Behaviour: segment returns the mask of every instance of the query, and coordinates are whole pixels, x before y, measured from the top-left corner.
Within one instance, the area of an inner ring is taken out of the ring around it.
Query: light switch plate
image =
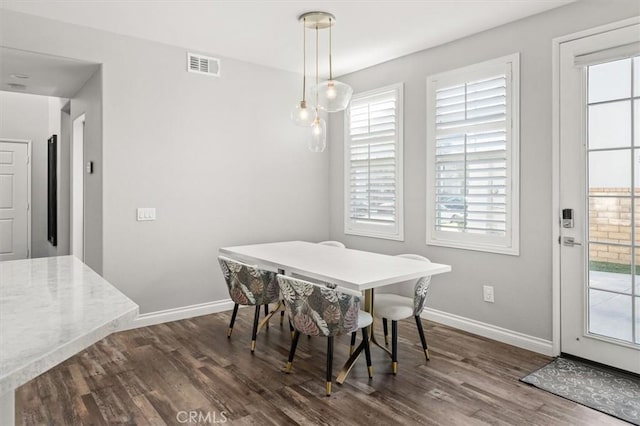
[[[152,221],[156,220],[156,209],[154,208],[138,208],[137,211],[137,220],[140,221]]]
[[[494,288],[495,287],[486,285],[484,286],[483,287],[483,300],[486,302],[493,303],[495,302],[494,295]]]

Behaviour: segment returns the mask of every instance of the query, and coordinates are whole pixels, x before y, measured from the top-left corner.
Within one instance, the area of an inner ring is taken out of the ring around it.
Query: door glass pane
[[[589,289],[589,332],[630,342],[632,342],[632,297],[630,296],[604,291]]]
[[[631,245],[631,197],[592,197],[589,197],[589,240],[592,242],[604,242]]]
[[[631,247],[618,246],[601,244],[589,244],[589,286],[593,288],[631,294],[632,279],[631,272]]]
[[[635,253],[634,258],[635,256],[635,275],[634,279],[635,285],[635,293],[633,293],[637,296],[640,296],[640,247],[635,247],[634,249]]]
[[[610,103],[598,104],[589,106],[589,128],[588,139],[589,149],[623,147],[627,147],[631,145],[631,101],[627,100]]]
[[[613,195],[627,195],[630,193],[631,179],[631,150],[616,150],[612,151],[597,151],[589,153],[589,195],[601,195],[604,193],[610,193]]]
[[[640,57],[636,57],[633,59],[634,73],[634,97],[636,96],[640,96]]]
[[[636,343],[640,343],[640,297],[635,297],[635,328],[636,332],[635,339]]]
[[[634,214],[634,223],[635,231],[634,240],[635,240],[634,244],[640,247],[640,198],[634,198],[633,202],[635,211]],[[621,213],[621,216],[627,217],[627,213]],[[636,196],[638,196],[638,190],[636,187]],[[629,218],[631,215],[629,213]]]
[[[588,67],[588,111],[587,118],[589,231],[588,270],[588,329],[590,333],[634,343],[634,327],[637,322],[636,299],[640,294],[640,272],[637,266],[640,262],[640,236],[640,198],[635,199],[640,187],[640,149],[634,147],[640,146],[640,100],[632,99],[632,79],[640,85],[640,63],[637,57]],[[638,70],[632,70],[632,63],[638,65]],[[638,88],[634,87],[634,92],[639,94]]]
[[[637,146],[640,145],[640,100],[636,99],[635,101],[634,99],[634,115],[633,119],[634,131],[634,140],[633,144]]]
[[[624,98],[629,98],[631,94],[631,59],[622,59],[624,60],[615,61],[589,67],[588,90],[588,102],[591,103]]]

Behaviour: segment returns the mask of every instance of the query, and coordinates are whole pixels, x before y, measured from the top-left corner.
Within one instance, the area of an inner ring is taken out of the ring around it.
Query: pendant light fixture
[[[303,73],[302,96],[302,100],[295,106],[291,112],[291,120],[297,125],[306,127],[311,125],[313,122],[313,118],[312,113],[306,101],[306,25],[305,18],[302,18],[303,26]]]
[[[326,147],[326,121],[319,116],[319,95],[317,91],[315,94],[315,117],[311,125],[311,133],[309,141],[309,149],[313,152],[323,152]],[[318,33],[320,29],[316,26],[315,36],[316,34],[316,80],[315,82],[317,87],[319,81],[319,59],[318,57],[319,37]]]
[[[325,28],[329,28],[329,79],[321,83],[316,82],[316,85],[310,88],[311,96],[317,95],[317,100],[316,105],[328,112],[337,112],[345,110],[350,102],[353,90],[349,85],[338,81],[333,78],[332,67],[332,28],[335,23],[335,16],[324,12],[310,12],[316,14],[320,14],[328,23]]]
[[[291,120],[299,126],[311,126],[311,134],[309,142],[309,149],[314,152],[323,152],[326,147],[326,122],[320,115],[320,110],[328,112],[336,112],[344,110],[348,106],[353,90],[350,86],[333,79],[332,66],[332,34],[331,29],[335,22],[335,18],[331,13],[315,11],[303,14],[298,18],[303,25],[303,92],[302,101],[294,107],[291,113]],[[315,30],[316,65],[315,74],[315,85],[310,88],[309,93],[312,105],[307,102],[306,89],[306,29]],[[319,77],[319,30],[329,28],[329,80],[320,82]]]

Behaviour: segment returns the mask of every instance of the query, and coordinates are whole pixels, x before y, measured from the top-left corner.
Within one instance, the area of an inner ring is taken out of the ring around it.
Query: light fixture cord
[[[318,25],[316,25],[316,80],[316,109],[315,107],[316,115],[316,120],[318,117],[319,94],[319,64],[318,66],[319,60],[319,36]]]
[[[303,93],[302,100],[304,104],[306,101],[306,18],[303,18]]]
[[[331,81],[333,80],[332,73],[332,24],[333,26],[332,18],[329,18],[329,80]]]

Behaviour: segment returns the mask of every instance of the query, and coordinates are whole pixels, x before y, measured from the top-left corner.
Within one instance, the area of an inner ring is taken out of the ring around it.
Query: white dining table
[[[422,261],[359,250],[322,245],[303,241],[287,241],[281,242],[237,246],[221,248],[219,254],[288,275],[295,274],[365,293],[364,309],[373,314],[373,301],[375,288],[419,278],[450,272],[450,265]],[[342,384],[364,348],[362,343],[353,353],[338,375],[336,382]]]

